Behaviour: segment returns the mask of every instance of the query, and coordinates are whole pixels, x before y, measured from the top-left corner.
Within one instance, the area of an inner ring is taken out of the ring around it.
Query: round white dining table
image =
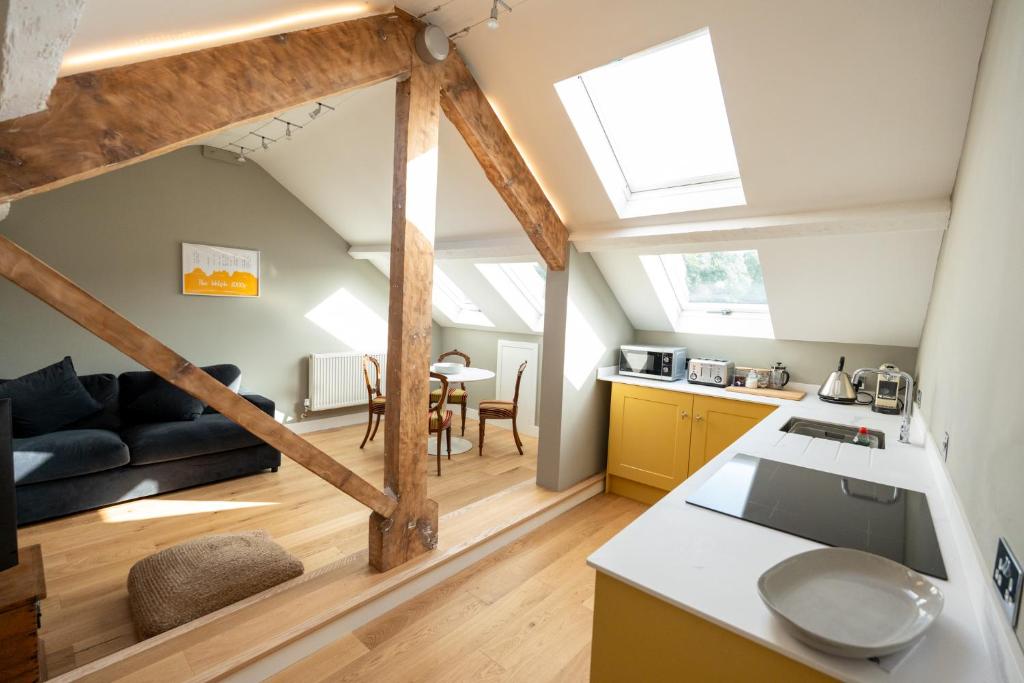
[[[455,388],[461,383],[468,383],[495,378],[495,372],[483,368],[473,367],[464,367],[457,372],[445,375],[449,382],[449,388]],[[472,443],[464,438],[456,437],[453,433],[451,447],[451,454],[458,454],[466,452],[472,449]],[[428,454],[437,455],[436,449],[437,444],[436,435],[428,440]],[[461,416],[455,414],[460,408],[456,406],[448,408],[453,410],[452,426],[455,433],[456,429],[456,419],[461,425]],[[442,436],[442,456],[448,453],[444,436]],[[433,384],[441,382],[431,376],[430,380]],[[433,364],[430,369],[434,371]]]

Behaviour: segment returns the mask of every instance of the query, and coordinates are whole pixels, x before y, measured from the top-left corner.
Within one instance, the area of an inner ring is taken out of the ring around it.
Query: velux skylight
[[[455,283],[451,278],[435,265],[434,270],[434,279],[432,296],[434,305],[453,323],[486,327],[494,327],[494,325],[474,302]]]
[[[557,83],[555,87],[599,177],[620,218],[644,216],[746,204],[720,83],[709,30],[706,28]]]
[[[774,338],[762,271],[757,250],[740,251],[646,255],[640,256],[641,263],[669,320],[676,331],[683,332],[751,337]]]
[[[536,332],[543,332],[544,322],[544,306],[546,275],[545,269],[536,262],[522,262],[520,263],[477,263],[476,267],[530,329]]]

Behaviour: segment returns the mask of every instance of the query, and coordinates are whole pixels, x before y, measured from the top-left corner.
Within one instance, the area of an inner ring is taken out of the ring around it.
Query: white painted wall
[[[541,387],[537,483],[547,488],[562,490],[604,469],[607,461],[607,439],[610,383],[596,381],[597,368],[617,363],[618,347],[632,342],[634,330],[618,305],[592,258],[570,247],[569,264],[565,271],[548,273]]]
[[[1021,424],[1020,358],[1024,327],[1024,266],[1024,125],[1024,1],[996,0],[979,75],[978,86],[952,204],[952,218],[942,249],[920,352],[919,373],[923,393],[922,412],[938,444],[947,431],[950,435],[948,466],[986,564],[991,568],[998,536],[1006,537],[1019,558],[1024,557],[1024,465]],[[1024,635],[1024,628],[1018,625],[1018,640]]]

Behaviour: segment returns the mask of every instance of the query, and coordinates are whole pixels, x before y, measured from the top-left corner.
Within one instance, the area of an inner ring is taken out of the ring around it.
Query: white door
[[[539,362],[538,344],[529,342],[498,340],[496,379],[496,393],[499,400],[512,401],[514,394],[517,371],[520,364],[525,360],[528,364],[522,377],[519,399],[519,416],[517,420],[518,427],[526,434],[536,429],[537,386]]]

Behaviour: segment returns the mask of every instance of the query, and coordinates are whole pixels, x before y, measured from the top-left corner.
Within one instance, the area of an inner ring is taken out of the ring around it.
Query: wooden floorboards
[[[19,545],[42,544],[48,595],[42,606],[42,632],[50,676],[56,676],[137,642],[130,620],[125,585],[128,570],[137,560],[166,547],[203,534],[265,528],[274,539],[303,560],[307,574],[342,560],[366,564],[368,509],[284,457],[281,470],[130,502],[20,529]],[[534,478],[536,471],[536,440],[524,436],[526,455],[518,456],[510,431],[489,429],[484,457],[478,457],[476,449],[442,461],[442,477],[433,474],[433,457],[428,472],[429,495],[438,502],[442,516]],[[383,481],[383,430],[362,451],[358,447],[366,427],[356,426],[306,435],[313,443],[371,482]],[[476,423],[467,423],[466,436],[475,441]]]
[[[281,672],[273,680],[278,683],[289,681],[461,681],[482,679],[504,681],[584,681],[588,680],[593,606],[594,572],[584,563],[587,556],[643,512],[647,506],[613,495],[602,495],[585,502],[455,576],[443,584],[407,602]]]

